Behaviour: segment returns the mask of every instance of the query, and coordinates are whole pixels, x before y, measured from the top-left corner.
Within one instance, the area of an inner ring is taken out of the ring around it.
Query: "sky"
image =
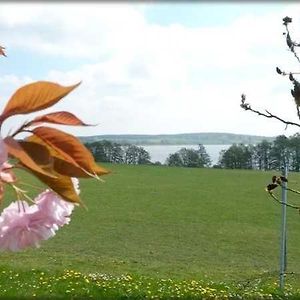
[[[60,127],[65,131],[82,136],[109,134],[169,134],[199,132],[224,132],[267,136],[290,135],[299,131],[294,127],[287,127],[278,121],[257,116],[240,108],[240,95],[245,93],[253,108],[263,110],[267,109],[286,120],[297,121],[296,108],[290,93],[291,83],[286,77],[279,76],[275,70],[277,66],[286,71],[299,71],[299,64],[288,50],[283,34],[282,18],[286,16],[292,17],[291,33],[295,40],[300,40],[300,4],[292,2],[135,2],[0,2],[0,45],[6,47],[7,58],[0,58],[0,111],[13,93],[23,85],[40,80],[45,80],[65,85],[71,85],[81,81],[81,85],[69,95],[43,113],[64,110],[72,112],[85,122],[99,125],[91,127]],[[4,125],[4,133],[36,115],[34,114],[9,118]]]

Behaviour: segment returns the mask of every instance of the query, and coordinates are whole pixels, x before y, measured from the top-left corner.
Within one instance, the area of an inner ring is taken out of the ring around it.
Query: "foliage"
[[[105,140],[101,141],[99,141],[90,143],[86,143],[85,146],[90,150],[93,155],[95,160],[98,162],[124,163],[124,150],[121,146],[120,144],[113,142]]]
[[[281,171],[284,165],[287,164],[290,171],[300,172],[300,135],[296,134],[289,137],[282,135],[276,137],[273,142],[268,142],[266,139],[256,145],[234,144],[226,150],[223,150],[220,154],[218,165],[223,168],[236,169],[248,169],[271,170],[277,170]]]
[[[243,144],[238,144],[240,145],[233,144],[229,149],[222,152],[220,158],[219,165],[224,168],[235,169],[252,169],[252,154],[250,146],[247,146]]]
[[[125,147],[125,155],[124,162],[127,164],[149,164],[151,158],[149,154],[144,148],[133,145],[129,145]]]
[[[82,204],[79,194],[80,190],[77,185],[78,181],[77,177],[82,178],[96,178],[109,172],[96,164],[92,155],[86,147],[74,136],[58,129],[43,125],[48,124],[79,126],[89,126],[71,113],[64,110],[39,116],[23,124],[14,132],[9,134],[4,138],[0,137],[0,201],[4,195],[4,190],[8,185],[14,190],[16,202],[12,202],[3,211],[0,217],[0,250],[18,251],[31,246],[40,247],[40,240],[46,240],[55,235],[58,229],[68,223],[75,204]],[[11,97],[6,104],[3,111],[0,115],[0,131],[3,124],[8,118],[18,115],[24,115],[51,107],[75,89],[80,83],[70,86],[63,86],[56,83],[45,81],[38,81],[20,87]],[[21,181],[15,174],[15,169],[23,169],[36,177],[50,189],[41,193],[36,197],[31,198],[22,186],[27,183]],[[28,135],[22,140],[16,138],[20,133]],[[0,46],[0,55],[5,56],[4,48]],[[34,202],[29,206],[27,201]]]
[[[186,148],[182,148],[175,153],[169,155],[166,161],[167,166],[188,167],[195,167],[193,168],[200,167],[208,167],[211,165],[211,161],[209,156],[205,148],[202,144],[198,144],[198,149]]]
[[[17,159],[17,163],[12,167],[16,168],[20,167],[25,169],[37,177],[65,200],[72,202],[80,203],[80,199],[75,191],[70,177],[95,177],[109,173],[106,170],[96,165],[91,153],[80,142],[77,138],[58,129],[39,125],[47,123],[77,126],[88,126],[74,115],[68,112],[62,111],[39,116],[30,121],[26,122],[21,126],[12,134],[4,138],[5,147],[11,157]],[[12,116],[20,114],[27,114],[47,108],[55,104],[75,89],[81,83],[66,87],[55,83],[44,81],[33,82],[18,89],[12,96],[7,103],[0,117],[0,129],[5,120]],[[10,183],[17,192],[17,198],[27,200],[26,195],[15,184]],[[24,132],[29,133],[29,136],[23,141],[15,139],[17,135]],[[2,55],[4,55],[3,48],[1,46]],[[1,186],[5,183],[2,179]]]
[[[134,164],[151,164],[150,159],[151,159],[150,155],[143,147],[139,147],[134,145],[122,145],[118,143],[106,140],[98,141],[97,142],[87,143],[85,145],[92,153],[96,161],[103,162],[117,163]]]

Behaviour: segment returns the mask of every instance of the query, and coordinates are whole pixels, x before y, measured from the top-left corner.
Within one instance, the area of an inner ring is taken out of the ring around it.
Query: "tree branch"
[[[245,103],[246,97],[245,93],[244,95],[243,93],[241,96],[241,102],[240,106],[245,110],[248,110],[252,112],[257,114],[257,115],[266,117],[267,118],[273,118],[278,120],[286,125],[286,126],[291,125],[295,126],[300,127],[300,124],[298,123],[287,121],[273,114],[267,110],[266,109],[266,113],[264,113],[258,110],[253,109],[250,105],[249,103]]]
[[[288,27],[288,23],[291,23],[289,22],[285,22],[284,24],[286,28],[286,41],[289,48],[292,53],[293,53],[295,57],[298,61],[300,64],[300,60],[295,50],[295,46],[296,47],[300,45],[296,43],[291,40],[290,33]]]

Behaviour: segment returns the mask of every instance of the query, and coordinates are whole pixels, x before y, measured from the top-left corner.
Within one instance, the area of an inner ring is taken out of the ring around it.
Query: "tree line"
[[[150,154],[142,147],[130,144],[123,145],[119,143],[106,140],[101,140],[96,142],[85,143],[85,146],[90,150],[94,157],[95,161],[100,162],[118,163],[129,164],[157,164],[161,165],[160,161],[152,163]],[[187,167],[207,167],[211,166],[211,160],[205,148],[202,144],[198,144],[198,149],[182,148],[178,151],[176,153],[170,154],[166,161],[166,165],[170,166]]]
[[[300,172],[300,134],[296,134],[290,137],[287,137],[283,135],[277,136],[273,142],[269,142],[264,140],[256,145],[233,144],[230,148],[221,151],[219,161],[214,167],[233,169],[248,169],[271,170],[281,170],[287,163],[290,171]]]
[[[265,140],[255,145],[233,144],[226,150],[221,151],[218,163],[212,166],[211,159],[204,146],[200,143],[197,149],[184,147],[174,153],[169,154],[165,164],[169,166],[184,167],[209,167],[231,169],[247,169],[270,170],[281,170],[287,162],[290,171],[300,172],[300,134],[296,134],[290,137],[282,135],[276,137],[273,142]],[[150,154],[142,147],[129,144],[124,145],[106,140],[99,141],[85,144],[87,148],[91,151],[96,161],[103,162],[131,164],[152,164]],[[153,164],[161,164],[158,161]]]
[[[95,161],[100,162],[118,163],[131,164],[151,164],[150,158],[151,159],[150,155],[144,148],[129,144],[124,145],[106,140],[103,140],[89,143],[85,143],[85,146],[90,150],[94,157]]]

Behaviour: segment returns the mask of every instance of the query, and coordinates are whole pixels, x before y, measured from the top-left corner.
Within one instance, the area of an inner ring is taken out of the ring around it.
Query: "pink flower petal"
[[[0,180],[6,183],[11,183],[16,181],[16,177],[14,173],[12,171],[8,170],[3,170],[5,171],[0,171]]]
[[[8,207],[4,209],[0,217],[0,249],[3,250],[18,251],[31,246],[38,247],[40,246],[40,241],[45,240],[55,235],[55,231],[41,220],[37,222],[36,214],[38,214],[38,207],[35,205],[30,206],[24,201],[18,201],[16,202],[12,202]]]
[[[74,208],[74,204],[63,200],[54,192],[50,190],[46,190],[35,199],[36,204],[29,206],[27,202],[21,201],[12,202],[8,207],[4,209],[0,217],[0,250],[19,251],[28,247],[40,247],[40,243],[42,240],[46,240],[54,236],[56,231],[61,227],[70,222],[70,216]],[[8,169],[4,171],[0,171],[0,179],[3,181],[10,180],[13,178]],[[78,179],[73,179],[74,188],[80,193]],[[0,181],[0,197],[3,192],[3,186]]]
[[[46,192],[41,193],[35,201],[41,213],[48,222],[50,224],[55,224],[59,226],[62,226],[69,223],[71,214],[74,208],[74,204],[63,200],[55,193],[49,190],[44,191]]]
[[[0,136],[0,166],[2,166],[8,159],[8,155],[6,147],[4,142],[2,138]]]

